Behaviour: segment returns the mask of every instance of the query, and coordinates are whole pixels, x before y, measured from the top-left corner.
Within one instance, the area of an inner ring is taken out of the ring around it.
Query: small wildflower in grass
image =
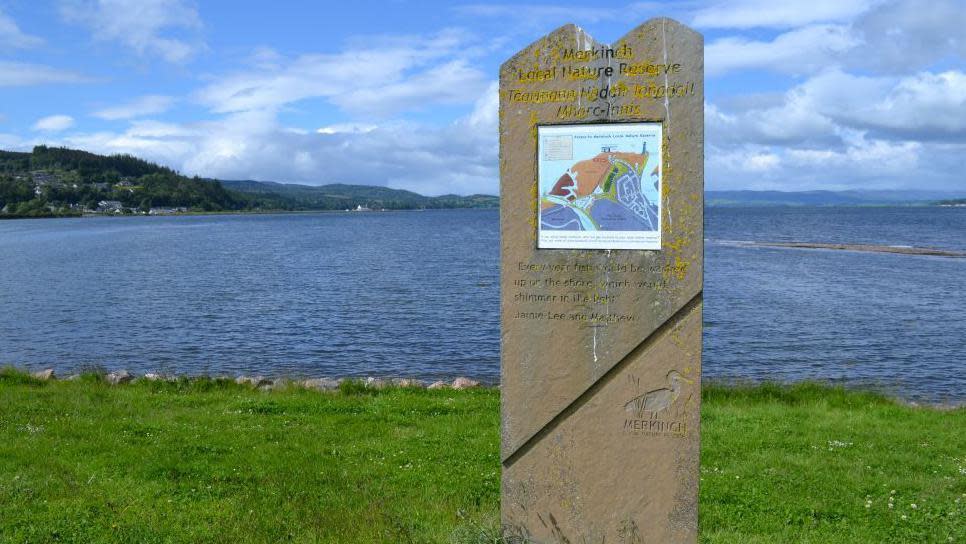
[[[846,448],[852,446],[853,444],[852,442],[848,442],[836,440],[832,440],[828,441],[828,451],[839,448]]]

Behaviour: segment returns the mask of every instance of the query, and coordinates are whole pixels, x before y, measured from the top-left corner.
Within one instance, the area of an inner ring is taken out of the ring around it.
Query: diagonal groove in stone
[[[598,392],[605,385],[613,379],[633,360],[665,336],[703,301],[703,290],[700,291],[615,364],[606,372],[552,418],[541,428],[528,438],[518,447],[502,459],[502,467],[507,469],[523,456],[561,423],[574,413]]]

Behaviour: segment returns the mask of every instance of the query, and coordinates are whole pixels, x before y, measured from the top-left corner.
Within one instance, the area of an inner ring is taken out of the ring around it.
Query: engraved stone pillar
[[[701,35],[670,19],[656,18],[643,24],[612,45],[599,44],[575,25],[564,26],[525,48],[502,66],[500,80],[500,135],[502,276],[502,515],[504,532],[511,542],[568,543],[681,543],[697,541],[703,263],[703,40]]]

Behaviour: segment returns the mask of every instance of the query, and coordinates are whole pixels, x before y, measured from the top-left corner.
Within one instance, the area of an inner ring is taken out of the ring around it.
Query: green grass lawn
[[[145,382],[113,387],[90,377],[76,381],[40,382],[10,370],[0,372],[0,542],[456,542],[493,542],[499,525],[499,394],[497,390],[437,391],[401,388],[370,392],[356,386],[331,394],[295,389],[266,392],[217,381]],[[705,387],[702,426],[701,541],[711,543],[966,542],[966,409],[942,411],[904,406],[875,395],[809,385],[790,387]]]

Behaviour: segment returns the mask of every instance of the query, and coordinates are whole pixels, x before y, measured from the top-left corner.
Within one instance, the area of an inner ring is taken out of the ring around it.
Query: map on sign
[[[561,125],[538,127],[539,228],[538,248],[585,249],[644,249],[659,250],[661,246],[662,125],[658,123],[635,123],[631,124]]]

